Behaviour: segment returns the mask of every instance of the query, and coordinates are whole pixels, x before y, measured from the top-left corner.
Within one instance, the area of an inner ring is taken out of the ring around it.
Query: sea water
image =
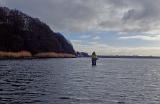
[[[160,104],[160,59],[125,59],[121,58],[113,59],[112,58],[100,59],[97,62],[97,66],[93,67],[91,65],[91,60],[88,58],[76,58],[72,59],[43,59],[21,60],[0,60],[0,104]]]

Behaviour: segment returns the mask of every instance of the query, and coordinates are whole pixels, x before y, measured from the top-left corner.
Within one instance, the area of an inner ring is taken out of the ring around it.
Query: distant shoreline
[[[73,54],[68,53],[64,53],[48,52],[41,52],[33,55],[31,52],[27,51],[12,52],[8,52],[0,51],[0,60],[4,60],[17,59],[40,59],[55,58],[89,58],[92,56],[80,57],[79,57]],[[98,58],[125,58],[140,59],[160,59],[160,56],[121,56],[115,55],[116,56],[107,55],[109,56],[105,55],[107,56],[103,55],[98,55]]]
[[[160,56],[97,56],[100,58],[126,58],[139,59],[160,59]]]

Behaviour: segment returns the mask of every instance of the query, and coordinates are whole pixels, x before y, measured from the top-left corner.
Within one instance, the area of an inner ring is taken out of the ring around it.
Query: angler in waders
[[[96,62],[98,58],[97,57],[96,53],[94,51],[92,54],[92,66],[96,66]]]

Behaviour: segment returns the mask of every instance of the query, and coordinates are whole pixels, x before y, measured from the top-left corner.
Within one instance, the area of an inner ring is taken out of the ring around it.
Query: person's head
[[[91,54],[96,54],[95,51]]]

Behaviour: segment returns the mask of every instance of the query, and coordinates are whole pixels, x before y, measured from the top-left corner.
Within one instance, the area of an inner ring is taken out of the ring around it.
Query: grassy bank
[[[33,56],[31,52],[27,51],[12,52],[8,52],[0,51],[0,59],[19,59],[20,58],[21,59],[26,58],[30,59],[28,58],[75,58],[76,56],[72,54],[65,53],[61,53],[49,52],[39,53],[34,55]]]

